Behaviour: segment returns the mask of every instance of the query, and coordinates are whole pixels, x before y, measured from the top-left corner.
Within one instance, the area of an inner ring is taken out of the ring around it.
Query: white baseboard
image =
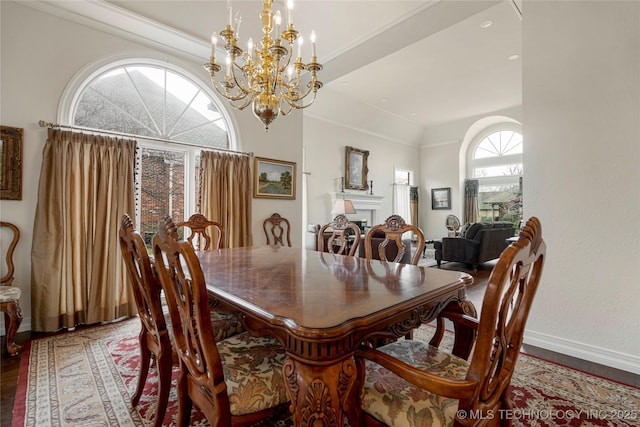
[[[640,357],[622,353],[616,352],[606,349],[585,344],[545,334],[532,331],[525,331],[524,338],[524,343],[530,345],[603,365],[630,372],[636,374],[640,371]]]
[[[23,332],[30,331],[31,329],[31,318],[29,317],[23,317],[23,319],[20,326],[17,331],[18,333]],[[0,316],[0,335],[6,335],[6,331],[4,323],[4,316]]]

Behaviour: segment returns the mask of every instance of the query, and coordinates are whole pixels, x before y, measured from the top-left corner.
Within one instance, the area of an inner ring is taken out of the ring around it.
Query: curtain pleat
[[[409,185],[401,184],[394,184],[393,189],[394,204],[395,206],[394,213],[401,216],[407,223],[412,223],[412,219],[410,209],[410,194]],[[406,232],[403,238],[411,238],[412,232]]]
[[[464,183],[464,223],[474,223],[479,221],[479,201],[478,197],[479,189],[479,180],[471,180],[467,179]]]
[[[412,225],[419,227],[419,217],[418,213],[419,197],[419,188],[415,186],[410,186],[410,206],[411,218],[410,220]]]
[[[394,204],[395,206],[394,213],[401,216],[407,223],[411,223],[410,204],[410,194],[409,185],[399,184],[394,184],[393,188],[394,190]]]
[[[223,246],[230,248],[248,246],[252,246],[251,217],[251,174],[249,157],[230,153],[203,151],[201,155],[201,213],[209,219],[218,222],[223,225],[225,236]]]
[[[120,219],[124,213],[134,214],[134,195],[135,141],[96,135],[89,135],[50,128],[44,149],[34,226],[32,250],[32,330],[48,331],[111,320],[135,314],[137,310],[131,288],[128,283],[118,242],[118,228]]]

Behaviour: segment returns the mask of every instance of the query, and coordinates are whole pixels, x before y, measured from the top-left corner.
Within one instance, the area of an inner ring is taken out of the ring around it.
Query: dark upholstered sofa
[[[495,222],[486,222],[467,224],[461,229],[460,237],[446,237],[441,240],[434,243],[435,253],[435,258],[439,267],[442,261],[449,261],[460,262],[471,265],[476,269],[479,264],[499,257],[502,252],[508,245],[507,239],[514,236],[515,230],[513,223],[504,221],[499,221]]]

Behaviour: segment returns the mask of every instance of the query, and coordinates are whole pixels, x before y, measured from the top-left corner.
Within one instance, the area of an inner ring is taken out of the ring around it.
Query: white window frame
[[[495,166],[501,166],[515,164],[523,164],[524,152],[524,138],[523,141],[523,152],[520,154],[514,154],[490,157],[478,159],[474,159],[474,154],[478,146],[485,138],[494,133],[502,131],[511,131],[516,132],[522,136],[522,127],[519,123],[506,122],[495,124],[484,129],[475,136],[469,146],[466,153],[466,175],[468,179],[478,180],[480,187],[487,186],[499,186],[518,185],[524,173],[524,168],[521,175],[510,175],[490,177],[474,177],[474,169],[478,167]]]
[[[58,108],[58,123],[73,126],[73,119],[75,115],[75,109],[84,90],[98,76],[110,70],[121,67],[129,66],[150,66],[168,70],[188,80],[204,92],[212,101],[222,116],[226,126],[229,144],[228,149],[238,151],[237,127],[225,105],[218,97],[210,86],[209,82],[204,82],[185,69],[164,61],[125,54],[106,57],[89,64],[77,72],[69,81],[62,94]],[[186,144],[157,141],[144,136],[136,136],[139,148],[137,156],[139,165],[141,160],[142,148],[157,149],[185,154],[184,177],[185,194],[184,199],[184,211],[186,217],[195,212],[196,202],[195,198],[196,190],[195,170],[197,157],[204,148]],[[136,206],[135,222],[140,225],[141,217],[140,208]],[[141,171],[138,167],[136,171],[136,181],[141,183]],[[141,194],[137,195],[141,201]],[[136,189],[137,194],[141,189]]]

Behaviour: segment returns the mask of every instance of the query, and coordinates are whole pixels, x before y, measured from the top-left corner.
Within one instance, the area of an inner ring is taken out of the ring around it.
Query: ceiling
[[[310,116],[381,136],[392,141],[420,145],[425,128],[468,117],[490,113],[521,105],[521,58],[512,56],[521,54],[521,0],[394,0],[390,1],[296,0],[292,14],[296,28],[306,40],[313,29],[317,35],[317,58],[324,66],[318,78],[325,83],[315,104],[304,111]],[[213,31],[221,31],[227,23],[227,1],[145,1],[113,0],[92,2],[41,1],[25,3],[106,30],[117,28],[119,35],[175,48],[176,42],[163,41],[165,36],[143,28],[157,24],[174,35],[181,35],[185,53],[204,62],[208,55],[208,41]],[[249,37],[256,41],[261,38],[259,19],[261,4],[256,0],[231,0],[233,13],[242,16],[239,45],[244,48]],[[284,1],[276,0],[274,8],[281,9],[285,17]],[[311,49],[306,43],[302,58],[308,61]],[[195,47],[190,50],[185,46],[189,43]]]

